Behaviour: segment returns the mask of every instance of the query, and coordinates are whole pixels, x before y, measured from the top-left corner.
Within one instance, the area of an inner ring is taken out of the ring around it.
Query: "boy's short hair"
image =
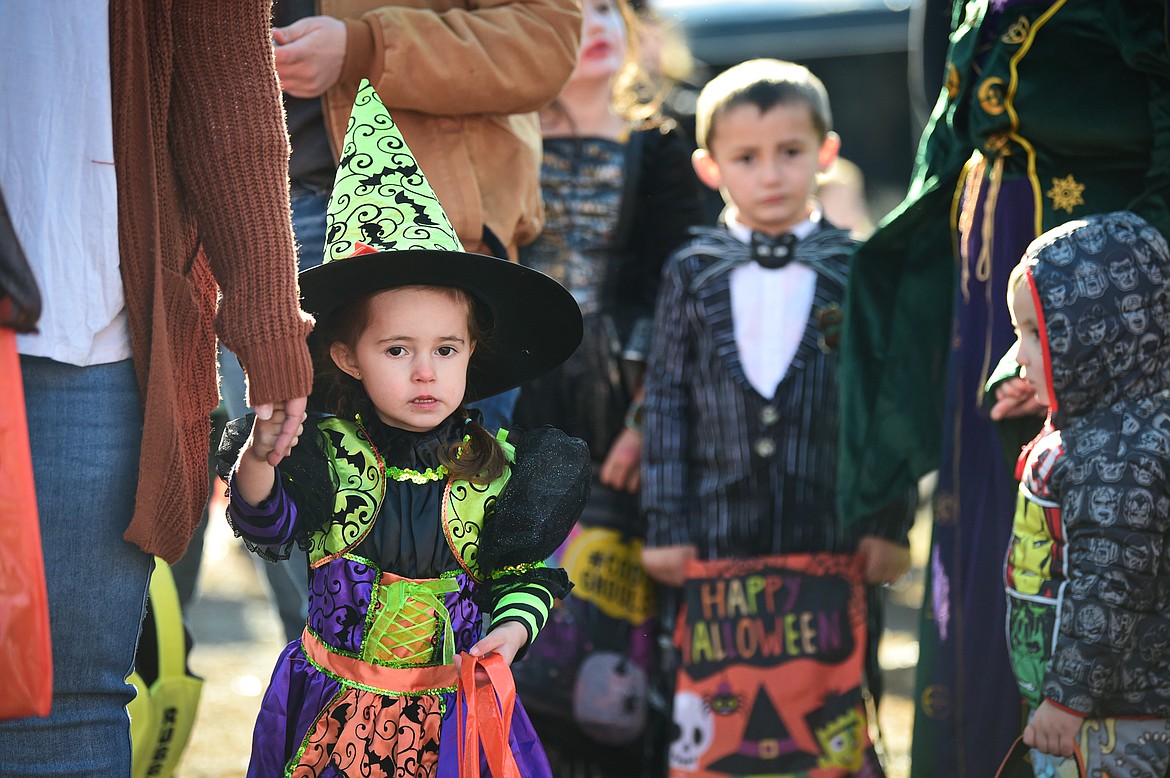
[[[819,139],[823,141],[832,128],[831,114],[827,92],[822,82],[805,67],[791,62],[773,59],[752,59],[730,68],[709,81],[700,92],[696,108],[696,142],[700,148],[708,150],[719,115],[731,108],[745,104],[754,105],[764,112],[779,104],[802,103],[808,105]]]

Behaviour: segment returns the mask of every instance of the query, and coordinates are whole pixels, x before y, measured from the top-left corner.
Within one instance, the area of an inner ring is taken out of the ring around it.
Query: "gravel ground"
[[[253,723],[273,665],[284,644],[281,631],[254,562],[223,521],[213,521],[208,531],[198,597],[188,615],[196,642],[190,660],[193,671],[205,679],[197,721],[176,778],[242,778],[246,772]],[[889,778],[906,778],[909,773],[909,750],[913,710],[910,698],[918,653],[916,637],[917,604],[921,601],[922,568],[928,531],[927,521],[921,517],[911,537],[915,558],[919,563],[897,588],[891,590],[888,628],[881,649],[881,661],[886,670],[887,693],[880,716],[886,747]]]

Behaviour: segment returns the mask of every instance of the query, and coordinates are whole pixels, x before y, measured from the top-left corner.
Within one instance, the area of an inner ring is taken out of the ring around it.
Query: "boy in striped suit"
[[[674,588],[684,584],[688,560],[739,559],[804,552],[861,553],[866,581],[873,584],[894,582],[910,568],[907,536],[917,497],[908,492],[904,502],[848,530],[839,523],[835,503],[838,426],[837,343],[848,262],[855,241],[825,220],[815,196],[816,179],[836,158],[840,141],[832,131],[828,98],[822,83],[803,66],[775,60],[752,60],[726,71],[704,87],[698,101],[694,168],[705,185],[721,190],[727,205],[717,228],[695,228],[693,240],[673,255],[664,269],[645,384],[642,502],[649,522],[642,562],[654,580]],[[871,613],[871,650],[879,636]]]

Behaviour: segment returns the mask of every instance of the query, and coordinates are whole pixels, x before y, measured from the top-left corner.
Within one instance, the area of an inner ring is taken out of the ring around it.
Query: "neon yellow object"
[[[374,615],[369,627],[369,637],[363,642],[362,659],[368,662],[399,666],[453,664],[454,640],[451,624],[451,617],[444,603],[444,595],[458,590],[458,581],[454,577],[425,580],[397,580],[385,585],[378,585],[375,592]],[[441,636],[436,632],[442,630]]]
[[[186,645],[178,594],[170,568],[165,561],[156,557],[150,588],[151,616],[154,620],[158,655],[158,678],[148,687],[138,672],[132,672],[127,681],[137,688],[137,696],[128,706],[131,721],[133,778],[169,778],[177,767],[194,725],[203,682],[201,678],[188,674],[186,666]]]
[[[368,80],[362,79],[351,113],[328,207],[324,264],[363,256],[363,247],[377,251],[421,250],[463,252],[464,248],[438,199],[378,94]]]

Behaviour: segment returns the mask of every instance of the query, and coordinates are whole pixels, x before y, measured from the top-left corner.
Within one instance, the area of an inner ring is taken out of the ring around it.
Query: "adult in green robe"
[[[1002,563],[1010,535],[1016,485],[1010,460],[1040,418],[1022,419],[1004,444],[988,415],[985,388],[1014,337],[1005,301],[1007,276],[1032,238],[1054,226],[1092,213],[1130,209],[1170,236],[1170,54],[1167,29],[1170,9],[1164,0],[955,0],[943,91],[922,137],[908,197],[857,252],[851,271],[842,357],[841,513],[845,522],[856,522],[887,507],[904,487],[936,469],[939,475],[921,626],[912,776],[991,776],[1021,726],[1022,705],[1013,681],[1005,644]],[[1068,294],[1092,294],[1094,279],[1086,276]],[[1099,272],[1147,272],[1146,268],[1113,268],[1104,256]]]

